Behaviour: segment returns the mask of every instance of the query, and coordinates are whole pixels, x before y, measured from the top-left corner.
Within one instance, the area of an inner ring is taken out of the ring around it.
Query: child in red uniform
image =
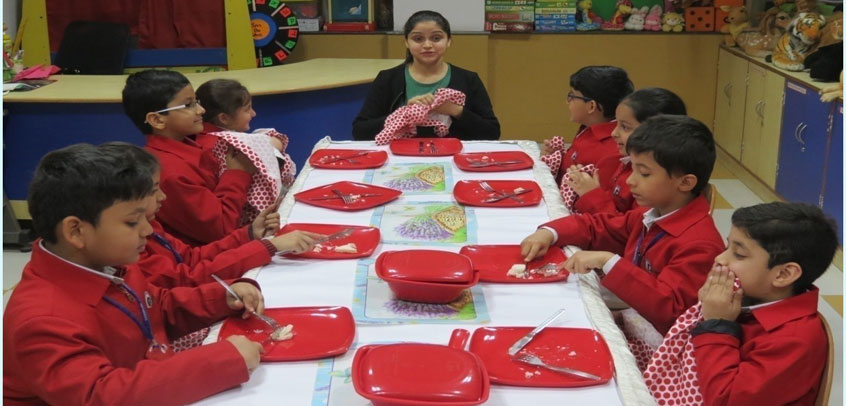
[[[148,173],[89,144],[79,144],[46,154],[38,166],[29,189],[28,205],[38,239],[34,244],[32,256],[4,312],[3,357],[3,398],[6,405],[125,405],[134,404],[185,405],[249,380],[250,371],[259,365],[261,345],[240,336],[174,355],[169,344],[170,337],[179,336],[244,309],[263,312],[263,297],[250,280],[233,281],[232,286],[245,302],[235,301],[216,283],[193,288],[162,289],[150,284],[137,268],[124,265],[136,262],[152,229],[144,216],[153,183]]]
[[[631,157],[634,170],[627,182],[637,203],[644,207],[619,215],[607,213],[572,215],[546,223],[521,242],[526,262],[544,254],[550,245],[575,245],[585,249],[568,258],[564,268],[571,272],[586,273],[594,269],[603,269],[602,285],[623,300],[647,320],[663,335],[681,313],[696,302],[697,291],[704,281],[715,256],[723,250],[722,239],[708,213],[709,203],[699,194],[707,184],[715,159],[715,148],[712,134],[704,124],[686,116],[659,115],[645,121],[629,138],[626,149]]]
[[[212,149],[218,141],[218,137],[209,134],[224,131],[247,133],[250,129],[250,122],[256,115],[252,105],[252,99],[250,93],[240,82],[230,79],[212,79],[199,86],[196,93],[197,97],[202,100],[205,111],[203,115],[203,133],[197,137],[197,141],[207,149]],[[288,136],[271,129],[259,129],[254,132],[267,134],[269,142],[276,150],[283,190],[283,195],[290,187],[294,181],[296,173],[296,165],[289,155],[285,152],[289,142]]]
[[[831,263],[837,246],[837,227],[819,208],[810,205],[776,202],[738,209],[733,214],[727,249],[715,259],[714,268],[699,292],[701,307],[689,309],[676,323],[659,348],[644,376],[659,404],[671,404],[669,400],[679,400],[674,404],[697,405],[814,405],[817,399],[829,343],[817,312],[818,290],[813,283]],[[734,281],[738,281],[741,289],[733,290]]]
[[[247,199],[247,191],[255,168],[245,155],[232,151],[227,156],[227,170],[218,176],[219,164],[210,152],[197,143],[194,135],[202,131],[202,115],[204,111],[195,97],[192,86],[184,76],[178,72],[158,70],[147,70],[130,75],[123,90],[123,103],[125,111],[133,122],[146,136],[147,143],[145,148],[158,158],[162,170],[161,189],[171,197],[157,216],[167,231],[187,243],[197,245],[221,239],[239,227]]]
[[[289,251],[297,253],[310,251],[314,245],[314,240],[322,235],[305,231],[295,231],[264,240],[265,234],[273,236],[279,228],[279,214],[275,212],[277,207],[269,207],[249,226],[242,227],[220,240],[198,247],[191,247],[168,234],[155,218],[167,196],[160,186],[160,169],[156,158],[139,147],[124,143],[106,143],[97,148],[132,162],[141,169],[152,175],[153,191],[149,198],[146,216],[154,231],[148,238],[145,251],[141,253],[138,265],[152,283],[160,287],[194,286],[215,281],[209,275],[214,274],[223,278],[238,278],[246,271],[269,263],[272,255],[279,251]]]
[[[633,85],[624,69],[611,66],[586,66],[570,76],[570,89],[567,98],[570,120],[580,125],[579,132],[568,149],[564,149],[563,139],[559,137],[544,141],[544,149],[542,159],[551,169],[558,181],[570,166],[579,165],[597,164],[604,157],[619,157],[617,146],[611,134],[615,127],[613,120],[618,103],[633,91]]]
[[[611,134],[623,158],[608,156],[598,161],[596,173],[592,176],[580,170],[583,165],[576,165],[566,170],[569,177],[567,183],[579,197],[574,206],[577,211],[583,213],[624,213],[637,207],[626,182],[627,178],[632,172],[630,158],[626,156],[626,142],[633,132],[642,122],[651,117],[660,114],[686,115],[686,109],[683,101],[673,92],[660,88],[646,88],[634,92],[621,101],[616,108],[616,126]]]

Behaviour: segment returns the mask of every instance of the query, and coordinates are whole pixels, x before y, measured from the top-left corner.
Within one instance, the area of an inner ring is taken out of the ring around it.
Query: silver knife
[[[565,312],[565,308],[561,308],[554,314],[526,335],[514,343],[508,350],[508,354],[513,357],[524,347],[539,333],[561,315]]]
[[[513,160],[511,161],[501,161],[485,162],[473,161],[469,162],[469,166],[476,168],[479,168],[493,166],[506,166],[518,164],[525,162],[521,160]]]
[[[499,196],[493,197],[483,200],[484,203],[491,203],[500,201],[505,199],[510,198],[519,202],[523,203],[522,199],[515,197],[529,192],[533,189],[525,189],[521,191],[514,193],[504,193]]]
[[[364,151],[345,156],[338,157],[322,162],[318,162],[321,164],[325,164],[332,163],[344,160],[349,160],[353,158],[364,156],[377,151],[371,150],[366,150],[368,151]]]

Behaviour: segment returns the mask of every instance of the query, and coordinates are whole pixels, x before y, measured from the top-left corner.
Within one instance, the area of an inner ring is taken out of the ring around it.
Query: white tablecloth
[[[592,387],[559,389],[492,386],[490,398],[486,405],[533,405],[572,404],[583,405],[650,405],[654,402],[645,386],[624,338],[599,295],[598,280],[594,275],[578,277],[572,275],[566,283],[529,284],[481,284],[491,320],[483,326],[534,326],[563,306],[568,311],[551,326],[585,327],[598,329],[610,346],[615,365],[615,378],[606,384]],[[453,166],[453,181],[476,179],[533,179],[543,187],[544,200],[539,206],[524,208],[475,208],[478,224],[478,244],[516,244],[547,220],[567,215],[554,180],[546,166],[538,160],[539,149],[534,141],[479,142],[464,142],[464,152],[523,150],[535,159],[535,168],[520,171],[481,173],[462,172]],[[344,306],[352,308],[353,290],[356,260],[335,261],[274,259],[274,263],[250,271],[246,276],[255,278],[261,284],[267,307],[310,306]],[[311,405],[317,370],[317,361],[263,363],[245,384],[197,403],[204,405]],[[292,195],[299,191],[342,180],[360,181],[366,171],[350,170],[321,170],[305,165],[279,209],[284,223],[292,222],[369,225],[373,210],[342,212],[295,203]],[[395,325],[357,325],[355,342],[362,345],[373,342],[409,341],[446,344],[453,328],[474,329],[479,326],[463,324],[399,324]],[[325,137],[314,148],[385,149],[368,142],[334,142]],[[390,155],[388,163],[452,162],[452,157],[406,157]],[[409,200],[451,201],[451,194],[402,197]],[[396,245],[381,245],[371,258],[386,250],[421,248]],[[213,328],[207,342],[216,340],[219,325]],[[457,252],[461,246],[436,248]]]

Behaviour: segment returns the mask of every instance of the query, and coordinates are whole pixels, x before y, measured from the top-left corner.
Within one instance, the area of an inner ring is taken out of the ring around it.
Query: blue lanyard
[[[645,256],[646,252],[662,238],[666,235],[666,232],[663,230],[658,233],[651,241],[641,253],[641,246],[646,232],[646,228],[644,227],[637,241],[634,256],[633,262],[636,266],[640,267],[640,260]]]
[[[133,320],[133,321],[139,328],[146,339],[155,341],[153,335],[151,324],[148,316],[143,304],[137,294],[126,284],[121,283],[117,285],[132,296],[136,302],[142,315],[143,323],[129,310],[108,296],[104,296],[104,300],[116,307]]]
[[[156,241],[170,251],[173,255],[178,265],[183,262],[182,258],[172,245],[166,238],[159,234],[154,232],[152,235]]]

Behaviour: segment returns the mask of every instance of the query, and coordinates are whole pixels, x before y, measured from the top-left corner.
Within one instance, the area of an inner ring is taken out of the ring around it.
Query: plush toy
[[[592,0],[579,0],[577,4],[578,8],[576,15],[576,20],[577,22],[576,29],[580,31],[599,30],[602,19],[592,12]]]
[[[766,11],[762,17],[758,29],[747,29],[739,33],[736,38],[737,45],[742,48],[744,52],[752,56],[761,57],[765,57],[771,54],[774,47],[785,31],[790,22],[790,18],[788,14],[775,7]]]
[[[748,14],[745,6],[733,7],[724,5],[719,8],[728,14],[725,20],[726,24],[721,27],[720,32],[727,34],[724,38],[724,43],[728,46],[737,46],[736,38],[743,30],[749,28]]]
[[[644,6],[639,9],[633,8],[629,19],[625,22],[624,27],[626,30],[639,31],[643,30],[646,17],[649,10],[649,6]]]
[[[829,102],[834,100],[838,98],[843,98],[843,74],[841,70],[840,76],[840,80],[839,84],[832,85],[821,89],[820,93],[821,95],[820,99],[824,102]]]
[[[615,13],[609,21],[604,22],[601,26],[602,30],[609,30],[616,31],[623,30],[625,18],[632,13],[632,4],[630,0],[617,0]]]
[[[661,22],[662,10],[661,6],[656,4],[651,7],[646,17],[644,25],[644,30],[651,31],[661,31]]]
[[[662,30],[665,32],[679,32],[683,31],[684,27],[684,20],[683,16],[677,13],[673,12],[666,12],[662,18]]]
[[[803,62],[813,47],[818,41],[820,37],[821,28],[825,25],[825,18],[818,14],[814,13],[800,13],[790,24],[786,32],[778,42],[771,55],[766,58],[767,62],[772,62],[776,67],[792,71],[800,71],[804,69]]]
[[[805,68],[810,70],[810,75],[812,79],[824,81],[833,81],[837,80],[838,74],[843,68],[843,17],[842,12],[837,12],[831,16],[821,31],[821,35],[819,43],[803,62]]]

